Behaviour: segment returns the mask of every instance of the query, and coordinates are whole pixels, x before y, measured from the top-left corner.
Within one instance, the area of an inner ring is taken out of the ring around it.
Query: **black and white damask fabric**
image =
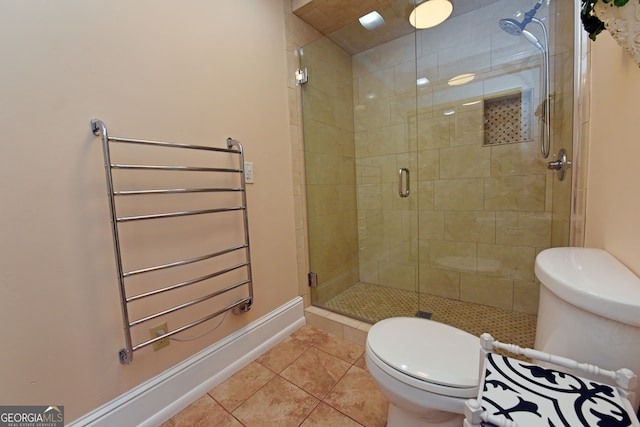
[[[502,415],[521,426],[576,427],[580,426],[619,427],[633,425],[617,389],[608,385],[546,368],[491,353],[486,358],[484,387],[481,397],[481,402],[484,409],[495,415]]]

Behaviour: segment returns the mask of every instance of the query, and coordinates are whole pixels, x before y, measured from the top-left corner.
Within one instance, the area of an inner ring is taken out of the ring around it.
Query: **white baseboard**
[[[252,361],[297,329],[305,324],[302,298],[297,297],[289,302],[162,373],[69,424],[70,427],[91,426],[100,427],[127,426],[154,427],[160,425]]]

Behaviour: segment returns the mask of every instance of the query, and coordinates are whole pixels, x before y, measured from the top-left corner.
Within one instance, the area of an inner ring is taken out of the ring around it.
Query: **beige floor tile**
[[[202,397],[169,420],[161,425],[161,427],[191,427],[195,426],[204,427],[242,427],[242,425],[218,403],[207,394]]]
[[[277,373],[279,373],[305,352],[310,346],[307,344],[295,338],[288,337],[255,360],[257,362]]]
[[[351,365],[337,357],[324,352],[316,348],[310,348],[301,356],[281,373],[282,377],[311,394],[320,399],[324,398],[327,394],[347,371]]]
[[[367,427],[385,427],[388,408],[388,401],[379,390],[375,382],[369,373],[353,365],[324,400],[324,402],[358,422]]]
[[[329,406],[321,402],[306,420],[302,423],[300,427],[362,427],[362,425]]]
[[[319,403],[319,400],[280,377],[276,376],[267,384],[234,411],[233,415],[245,426],[268,427],[294,427],[300,425]]]
[[[353,363],[364,353],[364,347],[360,345],[338,338],[319,329],[309,326],[305,326],[292,334],[293,337],[311,345],[328,353],[338,357],[346,362]]]
[[[363,353],[354,363],[353,365],[366,371],[368,371],[366,364],[365,354]]]
[[[328,333],[322,330],[310,325],[305,325],[292,333],[291,337],[295,338],[308,344],[313,345],[318,342],[325,340]]]
[[[208,392],[209,394],[227,410],[231,412],[252,395],[271,380],[275,375],[272,371],[255,362],[253,362],[236,373],[227,380]]]

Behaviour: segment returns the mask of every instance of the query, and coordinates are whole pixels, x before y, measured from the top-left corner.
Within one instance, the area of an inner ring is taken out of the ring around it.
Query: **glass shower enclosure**
[[[370,322],[393,316],[429,316],[435,306],[446,307],[451,301],[533,315],[537,312],[538,284],[534,276],[534,257],[545,248],[569,244],[570,176],[559,182],[546,165],[561,147],[570,153],[572,142],[574,5],[568,3],[521,0],[455,1],[452,17],[439,26],[418,31],[407,21],[415,2],[396,0],[378,11],[385,25],[369,31],[356,20],[300,49],[301,66],[308,70],[308,82],[302,86],[308,235],[313,304]],[[551,156],[543,159],[540,146],[548,128]],[[507,33],[500,21],[522,25]]]

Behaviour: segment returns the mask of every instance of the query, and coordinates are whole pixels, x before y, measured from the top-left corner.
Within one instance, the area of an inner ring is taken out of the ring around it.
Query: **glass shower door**
[[[371,322],[394,316],[415,316],[417,309],[418,247],[416,129],[416,56],[415,33],[412,27],[404,30],[407,34],[392,41],[374,43],[365,47],[349,42],[356,33],[364,31],[358,21],[306,46],[300,52],[301,66],[308,70],[309,80],[302,86],[309,251],[311,278],[317,285],[311,288],[312,304]],[[379,12],[391,27],[398,11],[388,6]],[[405,18],[401,24],[410,27]]]
[[[499,23],[538,3],[528,0],[497,0],[457,3],[452,16],[440,26],[418,31],[408,27],[408,1],[398,0],[380,11],[390,32],[364,30],[357,21],[301,49],[301,66],[308,69],[309,82],[302,86],[309,235],[310,271],[317,274],[317,286],[312,288],[312,304],[370,321],[392,316],[410,316],[433,311],[433,319],[478,332],[456,322],[463,317],[453,313],[453,306],[465,313],[475,309],[480,319],[489,319],[487,307],[506,318],[524,317],[527,331],[534,329],[539,287],[534,275],[535,256],[543,249],[568,244],[571,191],[570,178],[560,183],[545,165],[561,147],[571,152],[572,133],[573,77],[562,64],[572,63],[573,4],[550,1],[540,5],[536,18],[551,31],[547,45],[538,26],[528,28],[539,42],[505,32]],[[540,157],[541,123],[545,94],[545,52],[550,61],[551,155],[548,160]],[[512,320],[497,323],[513,324]]]

